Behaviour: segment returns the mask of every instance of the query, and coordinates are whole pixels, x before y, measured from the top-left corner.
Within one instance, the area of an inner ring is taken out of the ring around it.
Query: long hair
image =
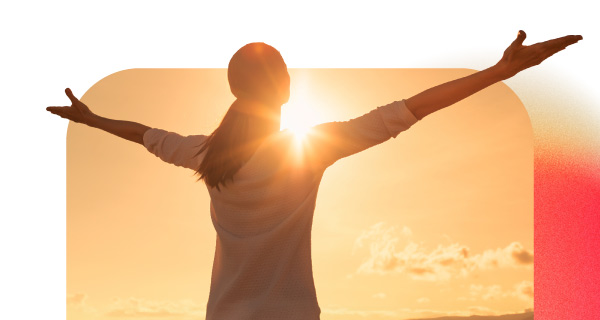
[[[204,180],[208,186],[215,187],[220,190],[219,185],[225,186],[228,181],[233,181],[233,176],[252,155],[263,139],[273,132],[273,127],[279,124],[280,107],[289,97],[289,77],[285,63],[279,52],[272,47],[263,43],[250,43],[238,50],[231,59],[228,68],[228,79],[231,91],[236,98],[228,110],[218,127],[210,134],[201,147],[198,153],[206,152],[202,162],[196,172],[199,176],[198,180]]]

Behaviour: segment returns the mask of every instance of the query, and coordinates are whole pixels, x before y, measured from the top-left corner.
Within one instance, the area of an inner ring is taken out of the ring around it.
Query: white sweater
[[[396,136],[418,121],[401,100],[378,108],[360,117],[344,122],[332,122],[315,126],[302,143],[297,142],[287,129],[267,138],[234,176],[234,180],[218,190],[208,187],[211,200],[210,212],[217,236],[209,300],[207,306],[206,319],[319,319],[320,311],[317,300],[312,272],[311,251],[311,229],[318,188],[325,169],[339,159],[361,151]],[[206,136],[202,135],[183,136],[159,129],[149,129],[143,136],[144,145],[149,151],[167,162],[194,170],[198,169],[204,154],[195,156]]]

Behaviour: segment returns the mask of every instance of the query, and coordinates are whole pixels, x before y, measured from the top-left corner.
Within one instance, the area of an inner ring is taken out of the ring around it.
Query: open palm
[[[539,64],[549,57],[584,38],[579,35],[571,35],[542,42],[527,46],[522,45],[526,37],[525,31],[520,30],[517,37],[509,47],[505,50],[502,58],[497,65],[503,69],[506,78],[510,78],[519,72],[526,69]]]
[[[69,88],[64,91],[71,101],[72,105],[70,106],[55,106],[47,107],[46,110],[63,118],[65,118],[75,122],[82,123],[86,123],[94,115],[89,108],[75,97]]]

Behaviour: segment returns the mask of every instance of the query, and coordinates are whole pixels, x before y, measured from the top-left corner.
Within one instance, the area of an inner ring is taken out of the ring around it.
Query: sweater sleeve
[[[328,166],[340,159],[349,156],[396,137],[401,132],[406,130],[418,121],[417,119],[406,106],[404,100],[400,100],[377,108],[357,118],[342,122],[331,122],[318,125],[311,129],[309,145],[312,150],[312,156],[324,166]]]
[[[207,136],[199,135],[182,136],[176,133],[167,131],[160,129],[154,128],[146,131],[143,136],[143,143],[147,150],[166,162],[182,167],[197,170],[203,158],[203,154],[198,154],[202,144],[206,140]]]

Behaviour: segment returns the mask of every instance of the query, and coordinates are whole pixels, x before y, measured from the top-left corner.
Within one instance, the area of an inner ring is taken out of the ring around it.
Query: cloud
[[[412,230],[409,228],[405,226],[403,226],[402,230],[402,234],[406,236],[411,236],[412,234]]]
[[[515,286],[514,296],[515,296],[523,300],[533,303],[534,295],[534,289],[533,282],[529,281],[522,281]]]
[[[486,307],[478,306],[470,306],[468,309],[472,316],[473,315],[481,315],[479,316],[485,315],[490,316],[494,315],[498,315],[498,312]]]
[[[530,303],[533,305],[534,292],[533,287],[533,282],[529,281],[522,281],[513,286],[512,288],[504,289],[499,285],[482,286],[484,285],[471,284],[469,288],[469,297],[458,297],[457,300],[461,301],[494,300],[514,297]]]
[[[480,298],[484,300],[493,300],[497,299],[504,298],[510,295],[510,293],[504,291],[500,285],[495,285],[485,286],[481,285],[471,284],[469,290],[472,300],[476,300],[474,299]]]
[[[394,246],[398,239],[398,238],[393,236],[397,228],[393,226],[387,227],[383,221],[372,226],[367,230],[362,232],[362,233],[355,241],[353,252],[357,249],[363,247],[365,242],[371,242],[371,245],[373,245],[373,239],[377,239],[378,243],[374,244],[376,245],[382,244],[386,246]],[[407,227],[402,227],[401,235],[408,236],[412,235],[412,231]]]
[[[87,296],[85,293],[76,293],[74,294],[68,294],[67,297],[67,305],[69,306],[73,306],[77,307],[79,306],[83,306]]]
[[[87,298],[88,298],[87,294],[83,293],[76,293],[72,294],[67,294],[67,312],[71,315],[84,313],[85,314],[97,314],[97,310],[91,306],[86,303]]]
[[[493,250],[487,250],[481,254],[475,262],[476,262],[481,269],[499,267],[524,266],[528,266],[533,265],[533,253],[527,250],[518,242],[513,242],[506,247]]]
[[[429,281],[446,280],[455,277],[464,277],[477,270],[482,270],[494,268],[517,267],[529,267],[533,265],[533,253],[525,248],[519,242],[513,242],[504,248],[490,249],[478,254],[473,255],[467,246],[456,243],[448,245],[439,245],[434,249],[429,251],[423,246],[412,241],[405,240],[406,245],[401,247],[401,237],[406,238],[410,237],[412,233],[409,228],[405,227],[401,229],[393,226],[387,226],[382,222],[374,225],[364,232],[356,239],[353,252],[368,245],[370,254],[364,262],[357,269],[356,274],[378,274],[403,273],[408,274],[412,279]]]
[[[513,248],[514,249],[512,252],[512,257],[521,264],[525,265],[532,264],[533,264],[533,254],[522,247],[517,247],[516,245],[521,245],[518,243],[514,243],[515,245]]]
[[[168,301],[155,301],[131,297],[127,299],[115,298],[109,308],[105,315],[112,317],[179,317],[186,316],[201,317],[205,316],[205,310],[191,300],[184,300],[176,302]]]

